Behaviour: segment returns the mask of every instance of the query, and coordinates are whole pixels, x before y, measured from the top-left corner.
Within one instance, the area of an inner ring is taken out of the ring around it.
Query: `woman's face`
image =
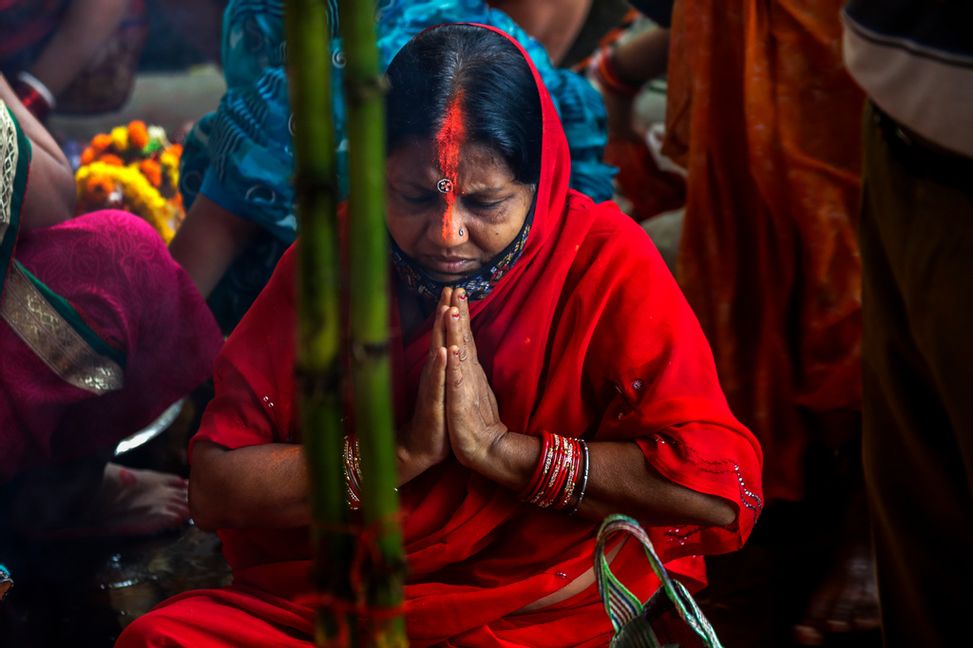
[[[463,145],[454,193],[455,199],[450,218],[446,218],[446,195],[436,188],[443,175],[439,169],[437,151],[433,141],[413,139],[399,145],[389,156],[387,162],[388,207],[387,224],[395,243],[435,280],[448,283],[456,281],[479,270],[512,242],[523,225],[532,201],[534,187],[517,182],[511,170],[501,156],[487,146],[471,143]]]

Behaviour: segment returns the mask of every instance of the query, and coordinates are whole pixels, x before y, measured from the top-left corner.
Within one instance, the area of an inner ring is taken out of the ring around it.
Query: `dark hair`
[[[395,56],[387,71],[390,88],[387,98],[387,147],[390,152],[408,138],[434,138],[442,123],[451,100],[460,90],[463,94],[462,106],[469,141],[488,146],[500,153],[518,181],[527,184],[536,184],[540,173],[542,126],[540,103],[531,69],[515,45],[494,31],[468,25],[446,25],[428,30],[415,37]]]

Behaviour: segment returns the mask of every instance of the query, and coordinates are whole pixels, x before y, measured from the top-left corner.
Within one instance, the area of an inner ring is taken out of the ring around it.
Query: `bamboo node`
[[[339,369],[333,365],[325,368],[316,368],[299,366],[295,366],[295,381],[301,387],[300,391],[306,398],[332,394],[336,393],[339,387],[341,378]]]
[[[352,346],[351,351],[353,360],[357,362],[373,359],[387,357],[390,352],[390,344],[387,340],[383,342],[355,342]]]
[[[390,86],[385,75],[380,74],[361,78],[350,78],[346,77],[343,84],[345,89],[346,97],[349,103],[360,104],[370,100],[379,99],[384,96]]]
[[[294,181],[293,180],[295,193],[298,198],[298,202],[301,203],[303,197],[312,196],[321,194],[334,195],[338,194],[336,182],[315,177],[308,178],[300,174],[295,174]]]

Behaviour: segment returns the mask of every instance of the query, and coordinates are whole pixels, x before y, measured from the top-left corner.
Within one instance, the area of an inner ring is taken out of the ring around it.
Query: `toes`
[[[803,646],[819,646],[825,644],[825,635],[828,622],[832,617],[832,610],[840,593],[840,585],[829,579],[816,590],[812,597],[807,611],[802,622],[794,627],[794,639],[797,644]]]
[[[810,625],[804,624],[794,626],[794,639],[797,644],[801,646],[821,646],[824,642],[824,637],[818,629]]]
[[[166,514],[176,516],[180,518],[180,521],[184,521],[190,517],[190,510],[188,502],[184,500],[171,500],[166,503],[164,510],[165,510]]]
[[[863,592],[852,619],[852,623],[854,628],[859,631],[873,631],[881,628],[881,617],[877,596],[873,593],[866,592]]]
[[[835,600],[830,613],[825,622],[826,630],[832,633],[846,633],[850,631],[852,626],[852,619],[857,601],[857,596],[847,585]]]
[[[851,620],[854,628],[860,631],[872,631],[881,628],[881,619],[877,588],[877,584],[874,579],[874,572],[868,574],[868,579],[860,590],[856,606]]]
[[[188,486],[184,485],[168,488],[160,493],[160,497],[170,500],[188,502],[189,494]]]
[[[190,514],[188,507],[172,507],[167,510],[165,518],[166,525],[164,528],[169,529],[181,526],[189,520]]]
[[[165,481],[164,485],[171,487],[184,489],[188,489],[188,481],[185,479],[177,475],[168,475]]]
[[[875,583],[873,567],[869,559],[849,559],[813,596],[806,618],[794,630],[795,641],[800,645],[812,646],[825,644],[828,635],[846,635],[853,632],[870,631],[880,628],[877,591]]]

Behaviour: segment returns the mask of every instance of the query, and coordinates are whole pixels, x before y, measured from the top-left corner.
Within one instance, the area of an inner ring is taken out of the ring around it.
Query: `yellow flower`
[[[122,167],[96,162],[81,168],[76,175],[77,187],[82,204],[94,196],[86,195],[87,188],[99,186],[104,182],[100,178],[113,181],[121,187],[125,207],[131,212],[144,218],[158,231],[168,245],[174,235],[173,227],[179,215],[174,206],[161,196],[140,171],[136,165]],[[89,183],[94,177],[97,181]]]
[[[128,130],[126,126],[118,126],[111,130],[110,134],[114,148],[119,152],[123,152],[127,150],[129,145]]]
[[[119,206],[145,219],[169,242],[184,218],[185,211],[178,193],[179,165],[182,149],[182,145],[169,143],[162,128],[157,126],[147,126],[143,121],[134,121],[128,124],[111,129],[110,134],[97,134],[83,156],[82,167],[76,172],[76,178],[79,208],[87,210]],[[147,179],[147,172],[153,177]]]
[[[160,158],[160,162],[169,186],[175,189],[178,189],[179,171],[179,154],[172,150],[175,147],[170,147],[161,153]]]

